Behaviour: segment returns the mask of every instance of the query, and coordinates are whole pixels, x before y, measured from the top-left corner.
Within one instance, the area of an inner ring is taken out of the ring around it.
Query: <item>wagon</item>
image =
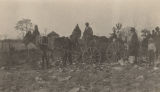
[[[117,40],[115,42],[111,42],[106,50],[106,58],[108,62],[116,62],[121,59],[124,59],[127,55],[127,51],[126,51],[124,43],[121,42]]]
[[[108,62],[116,62],[121,59],[126,60],[124,59],[128,59],[129,56],[128,55],[129,47],[128,49],[129,45],[129,44],[131,40],[132,34],[130,30],[133,28],[131,27],[127,27],[122,29],[117,33],[117,38],[115,38],[115,41],[113,41],[111,40],[109,44],[107,49],[106,50],[106,58]]]
[[[73,60],[76,61],[81,61],[83,63],[89,63],[87,64],[95,63],[99,63],[103,61],[105,59],[104,52],[107,47],[107,45],[108,39],[106,37],[94,36],[93,36],[92,40],[88,41],[87,43],[83,40],[81,39],[79,42],[79,47],[77,47],[77,49],[72,51]]]

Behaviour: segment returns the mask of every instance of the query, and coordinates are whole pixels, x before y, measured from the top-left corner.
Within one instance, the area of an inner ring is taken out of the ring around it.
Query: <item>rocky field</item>
[[[24,64],[19,66],[15,66],[7,70],[4,69],[4,67],[1,67],[0,74],[0,92],[160,92],[160,71],[159,67],[141,67],[137,65],[124,65],[124,66],[117,64],[112,64],[114,65],[104,63],[101,65],[88,65],[84,64],[74,65],[69,65],[63,68],[58,67],[54,67],[50,69],[47,70],[33,69],[29,66],[31,65]]]

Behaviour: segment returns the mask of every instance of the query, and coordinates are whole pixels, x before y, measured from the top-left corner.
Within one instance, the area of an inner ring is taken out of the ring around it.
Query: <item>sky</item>
[[[155,27],[160,25],[160,1],[158,0],[0,0],[0,39],[5,38],[3,37],[12,38],[16,38],[20,36],[19,32],[14,28],[16,24],[16,22],[24,18],[31,19],[33,24],[37,24],[42,35],[43,34],[45,33],[45,29],[46,30],[48,34],[49,32],[54,31],[61,35],[62,36],[69,36],[72,32],[77,23],[80,27],[83,33],[85,26],[85,22],[89,22],[93,30],[95,35],[104,36],[108,36],[112,31],[112,27],[116,25],[115,24],[119,22],[123,24],[123,27],[130,26],[136,27],[136,28],[138,32],[142,29],[147,28],[151,30]]]

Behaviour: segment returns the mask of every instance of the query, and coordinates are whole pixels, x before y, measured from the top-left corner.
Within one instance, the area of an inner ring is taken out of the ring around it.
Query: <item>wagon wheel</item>
[[[101,59],[101,54],[99,50],[98,52],[98,49],[91,47],[89,48],[88,48],[83,52],[82,56],[82,60],[83,62],[92,63],[98,63],[96,62],[100,63]]]
[[[113,44],[110,44],[106,51],[106,55],[107,61],[112,62],[116,62],[120,59],[123,54],[121,53],[123,53],[122,46],[119,42],[117,42]]]

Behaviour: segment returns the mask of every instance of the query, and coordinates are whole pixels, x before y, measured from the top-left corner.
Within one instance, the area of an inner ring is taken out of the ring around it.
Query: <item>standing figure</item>
[[[139,43],[137,33],[135,32],[135,28],[132,27],[131,30],[130,29],[132,36],[131,34],[131,39],[129,44],[129,48],[128,53],[129,51],[129,56],[133,56],[135,60],[134,61],[135,65],[137,63],[137,59],[139,47]]]
[[[78,24],[77,24],[70,37],[71,40],[74,46],[77,47],[79,45],[78,40],[80,39],[81,35],[81,31]]]
[[[89,43],[90,40],[91,42],[93,35],[93,31],[91,27],[90,27],[88,22],[84,25],[86,25],[85,31],[84,31],[82,39],[83,39],[87,46]]]
[[[62,44],[64,44],[62,49],[63,49],[64,54],[63,59],[63,65],[66,66],[67,64],[68,61],[71,66],[72,62],[72,57],[71,48],[72,50],[71,45],[72,45],[70,39],[68,37],[64,37],[64,43]]]
[[[154,63],[156,56],[156,46],[154,42],[152,37],[150,37],[148,41],[148,53],[150,65],[154,65]]]
[[[152,37],[156,37],[156,33],[155,30],[152,30]]]
[[[46,50],[43,50],[42,53],[42,69],[50,68],[49,67],[49,59],[48,54]]]
[[[116,28],[114,27],[112,28],[113,32],[111,35],[110,39],[111,39],[112,42],[114,40],[112,39],[117,39]]]
[[[45,68],[49,68],[49,59],[48,46],[48,39],[45,35],[44,37],[43,35],[41,44],[42,56],[42,68],[45,69]]]
[[[14,57],[13,56],[15,52],[15,47],[11,44],[9,42],[9,51],[8,56],[9,60],[7,60],[7,65],[10,67],[14,65],[15,61]]]

